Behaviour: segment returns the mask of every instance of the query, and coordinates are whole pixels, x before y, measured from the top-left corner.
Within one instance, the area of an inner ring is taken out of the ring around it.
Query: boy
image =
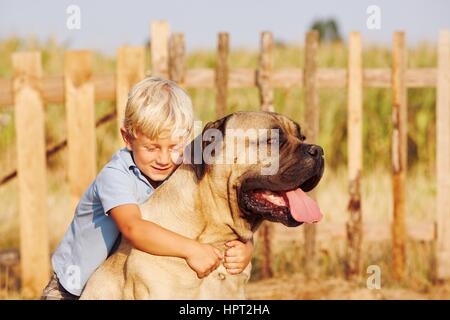
[[[121,132],[126,148],[119,150],[105,166],[81,198],[70,226],[52,257],[53,276],[43,293],[42,298],[46,300],[65,299],[78,299],[88,279],[113,250],[114,244],[120,241],[120,235],[124,236],[135,248],[156,255],[182,257],[196,273],[199,278],[203,278],[218,267],[222,259],[229,273],[234,274],[242,272],[251,260],[253,246],[251,242],[244,243],[237,241],[228,242],[224,259],[221,252],[213,247],[182,236],[141,218],[139,205],[146,202],[154,190],[173,173],[182,154],[183,148],[193,129],[193,114],[191,101],[187,93],[171,81],[153,77],[149,77],[136,84],[131,91],[128,98],[123,126]]]

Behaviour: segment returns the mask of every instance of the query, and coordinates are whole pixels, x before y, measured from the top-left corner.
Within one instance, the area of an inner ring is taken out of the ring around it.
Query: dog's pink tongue
[[[312,223],[319,222],[322,218],[322,214],[318,206],[315,201],[299,188],[297,190],[286,192],[289,202],[289,207],[292,215],[295,220],[299,222]]]

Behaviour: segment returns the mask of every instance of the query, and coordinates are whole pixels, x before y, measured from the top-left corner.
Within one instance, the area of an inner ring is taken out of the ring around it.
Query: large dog
[[[305,193],[315,187],[321,179],[324,168],[323,149],[316,145],[306,144],[299,125],[285,116],[271,112],[237,112],[204,126],[203,134],[209,129],[215,129],[224,135],[224,139],[215,138],[208,141],[201,134],[187,147],[186,157],[190,157],[191,163],[183,163],[154,193],[147,203],[141,206],[142,217],[180,234],[214,246],[223,251],[225,242],[236,239],[248,241],[263,220],[278,222],[293,228],[304,222],[315,222],[320,220],[320,213],[313,202]],[[250,265],[240,275],[229,275],[222,265],[205,278],[199,279],[182,258],[155,256],[133,248],[126,239],[122,239],[119,248],[96,271],[89,280],[82,295],[81,299],[244,299],[244,287],[250,275]],[[278,133],[277,140],[270,136],[263,141],[247,141],[245,152],[235,154],[231,162],[219,164],[192,160],[200,138],[202,148],[215,148],[217,157],[223,153],[229,142],[226,136],[230,129],[250,129],[275,129]],[[261,143],[278,143],[280,152],[271,152],[270,159],[278,161],[278,170],[273,174],[262,174],[261,170],[268,163],[241,161],[249,149]]]

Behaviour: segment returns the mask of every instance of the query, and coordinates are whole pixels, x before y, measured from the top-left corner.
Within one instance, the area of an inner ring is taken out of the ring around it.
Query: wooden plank
[[[274,93],[272,84],[273,64],[273,35],[269,32],[262,32],[260,39],[260,47],[259,66],[257,73],[256,83],[259,90],[260,108],[263,111],[274,111]],[[259,233],[262,250],[262,265],[261,272],[262,278],[270,278],[273,276],[272,263],[271,239],[273,235],[273,227],[272,223],[268,221],[264,221],[260,227]]]
[[[98,75],[92,75],[92,79],[94,86],[95,101],[114,101],[116,98],[116,74],[100,74]]]
[[[67,216],[67,224],[71,220],[74,211],[79,200],[86,189],[95,178],[96,174],[96,149],[95,116],[94,85],[92,78],[92,70],[93,56],[90,51],[81,50],[79,51],[67,51],[65,54],[64,69],[65,79],[65,96],[68,152],[68,176],[70,188],[71,200],[71,210]]]
[[[215,73],[214,69],[204,68],[197,68],[193,69],[188,69],[186,72],[186,76],[185,83],[186,87],[193,88],[214,88],[215,80]]]
[[[307,138],[307,143],[314,144],[318,142],[319,122],[319,107],[318,96],[317,73],[317,62],[319,39],[319,33],[316,31],[311,31],[306,34],[305,45],[304,79],[305,127],[305,134]],[[316,234],[317,232],[316,225],[312,224],[308,224],[303,227],[305,242],[305,261],[304,259],[305,273],[306,277],[310,278],[315,276],[314,271],[318,269],[315,268],[316,260]],[[315,191],[313,190],[308,194],[313,198],[315,198]]]
[[[218,34],[218,43],[217,58],[215,70],[216,101],[216,118],[221,118],[225,116],[227,112],[227,102],[228,80],[228,66],[229,44],[229,37],[228,33],[222,33],[224,32]]]
[[[437,189],[437,201],[436,205],[437,213],[437,269],[436,275],[438,279],[450,279],[450,31],[442,31],[439,36],[438,49],[438,76],[436,113],[437,117],[437,147],[436,163]]]
[[[297,69],[282,69],[276,70],[273,72],[273,76],[272,80],[273,82],[273,86],[277,88],[278,87],[288,88],[295,87],[303,87],[303,69],[295,68]]]
[[[151,25],[151,55],[152,69],[151,73],[153,77],[154,76],[161,77],[167,79],[169,78],[169,63],[168,44],[170,33],[170,27],[168,21],[154,21]]]
[[[16,134],[19,198],[19,211],[21,267],[22,295],[27,298],[38,297],[49,280],[50,270],[50,260],[47,215],[47,183],[45,147],[45,114],[43,100],[41,94],[41,86],[42,68],[40,52],[22,52],[12,54],[12,61],[14,72],[13,80]]]
[[[362,77],[362,46],[360,33],[356,32],[352,32],[349,36],[348,84],[348,114],[347,118],[348,140],[348,168],[349,190],[349,205],[348,203],[349,218],[346,225],[347,233],[347,263],[346,274],[347,278],[354,278],[360,275],[361,271],[361,251],[363,231],[361,204],[361,192],[360,187],[361,183],[362,163],[362,104],[363,98],[362,90],[363,86]]]
[[[116,77],[114,74],[100,74],[96,75],[92,75],[92,79],[94,83],[95,91],[95,101],[114,101],[116,97],[115,93]],[[64,76],[47,76],[43,78],[43,96],[46,103],[64,103],[65,95],[65,89]]]
[[[43,76],[41,81],[42,85],[42,96],[45,103],[64,103],[65,92],[64,91],[64,76],[60,75]],[[115,74],[99,74],[97,75],[93,75],[93,79],[95,90],[95,101],[114,101],[116,97],[115,92],[116,80]],[[8,79],[0,79],[0,106],[7,106],[13,104],[12,80]]]
[[[229,70],[228,88],[251,88],[256,86],[256,83],[257,71],[253,69],[239,68],[235,68],[237,69],[233,69]]]
[[[117,52],[117,72],[116,95],[117,128],[118,140],[118,145],[123,145],[123,140],[119,129],[123,126],[123,120],[124,120],[126,104],[128,99],[128,94],[133,85],[143,79],[145,75],[145,49],[142,47],[120,47]]]
[[[185,83],[186,67],[186,56],[185,47],[184,34],[180,33],[175,33],[170,37],[169,48],[169,75],[170,79],[174,81],[183,87],[184,87]]]
[[[64,103],[64,76],[50,76],[44,77],[42,84],[43,93],[43,97],[46,103]]]
[[[437,79],[437,73],[436,69],[432,68],[410,68],[405,71],[405,78],[406,84],[405,84],[407,88],[415,88],[432,87],[436,87]]]
[[[13,105],[14,101],[13,83],[13,79],[7,78],[0,78],[0,110],[1,108],[2,107],[9,106]]]
[[[336,87],[340,87],[345,88],[347,85],[347,70],[334,68],[327,69],[317,69],[317,87],[329,87],[331,88]]]
[[[412,68],[407,70],[405,75],[406,87],[410,88],[435,87],[437,80],[437,71],[433,68]],[[184,83],[184,87],[191,88],[214,88],[215,82],[214,78],[215,72],[213,69],[203,68],[193,68],[185,71]],[[345,88],[347,85],[347,70],[343,69],[329,68],[317,69],[317,84],[319,88]],[[280,88],[303,87],[303,70],[298,68],[290,68],[288,69],[279,69],[273,71],[272,82],[274,88]],[[116,85],[115,74],[100,74],[98,75],[93,75],[93,79],[95,88],[95,101],[114,101],[116,97],[115,89]],[[44,76],[42,82],[42,95],[46,103],[62,103],[64,100],[64,85],[63,76]],[[386,88],[391,88],[391,69],[383,68],[363,69],[363,87]],[[229,69],[228,88],[247,88],[256,86],[256,70],[248,68]],[[0,79],[0,107],[13,105],[12,79]]]
[[[363,71],[363,84],[365,87],[388,88],[392,86],[391,74],[393,70],[389,69],[379,68],[381,69],[367,69]]]
[[[257,72],[257,85],[259,89],[260,100],[261,106],[261,110],[266,111],[274,111],[274,92],[272,83],[273,65],[273,37],[272,33],[268,32],[264,32],[261,34],[260,47],[259,68]]]
[[[405,225],[406,207],[406,181],[407,159],[407,95],[405,81],[406,59],[406,53],[405,36],[404,32],[394,32],[393,49],[392,78],[393,102],[392,119],[393,123],[392,142],[393,189],[393,208],[392,239],[393,243],[392,250],[393,258],[392,260],[394,277],[397,281],[403,279],[405,275],[406,253],[406,229]]]
[[[272,260],[272,249],[271,242],[273,235],[273,223],[269,221],[263,221],[257,233],[258,233],[257,240],[258,238],[258,243],[261,247],[262,256],[261,271],[261,278],[266,279],[273,277]]]

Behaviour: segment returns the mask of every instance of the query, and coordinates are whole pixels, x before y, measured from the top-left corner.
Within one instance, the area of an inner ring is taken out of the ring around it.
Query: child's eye
[[[184,146],[180,145],[176,145],[178,146],[173,146],[171,149],[172,152],[180,152],[182,151],[182,147]]]
[[[145,147],[146,150],[150,152],[152,152],[156,151],[156,148],[152,147]]]

